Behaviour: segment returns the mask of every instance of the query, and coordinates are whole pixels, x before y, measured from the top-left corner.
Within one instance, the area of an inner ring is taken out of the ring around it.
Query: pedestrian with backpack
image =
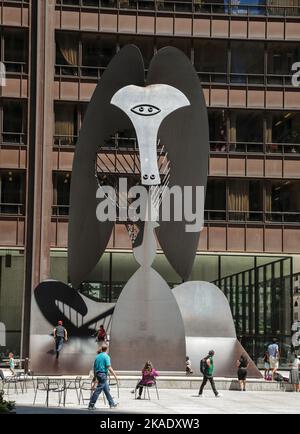
[[[216,389],[216,388],[213,376],[214,368],[214,360],[215,350],[210,350],[208,356],[201,360],[200,365],[200,370],[203,375],[203,381],[200,388],[199,392],[199,396],[203,398],[203,392],[204,388],[208,381],[210,382],[211,386],[216,398],[222,397],[221,396]]]

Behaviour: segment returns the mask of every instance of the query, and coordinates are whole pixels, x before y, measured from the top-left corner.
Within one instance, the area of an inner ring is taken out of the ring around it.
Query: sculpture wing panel
[[[68,250],[69,254],[68,261],[70,279],[74,288],[78,288],[79,285],[93,269],[102,255],[108,243],[114,226],[113,222],[100,223],[96,217],[96,193],[98,186],[95,174],[95,165],[97,152],[107,139],[117,131],[131,127],[130,119],[117,108],[110,104],[112,97],[120,88],[132,84],[139,86],[144,86],[144,66],[142,57],[138,48],[132,45],[127,45],[113,59],[100,81],[95,91],[87,111],[76,148],[73,166],[70,200],[70,212]]]
[[[191,106],[182,108],[168,116],[161,125],[159,132],[159,139],[166,149],[170,163],[170,176],[169,187],[176,185],[181,187],[188,186],[203,186],[206,191],[208,168],[209,134],[207,110],[203,92],[199,79],[189,59],[178,49],[171,47],[167,47],[160,50],[151,62],[148,75],[147,85],[156,84],[166,84],[174,87],[181,91],[190,100]],[[180,222],[176,221],[171,211],[171,222],[160,221],[160,226],[157,230],[157,236],[167,258],[176,271],[186,281],[191,272],[199,240],[199,231],[190,233],[185,232],[187,222],[185,218]],[[195,193],[192,200],[195,206]]]

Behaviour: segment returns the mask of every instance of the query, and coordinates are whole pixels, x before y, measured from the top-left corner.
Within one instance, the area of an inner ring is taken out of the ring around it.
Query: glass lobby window
[[[154,55],[154,40],[152,37],[148,37],[134,36],[136,37],[120,35],[120,46],[121,48],[126,45],[129,44],[133,44],[137,46],[140,50],[143,57],[145,68],[148,69],[151,61]]]
[[[54,173],[53,176],[53,202],[55,213],[55,215],[69,215],[70,193],[71,174],[69,173]]]
[[[96,301],[107,303],[111,301],[110,287],[110,280],[111,254],[109,253],[104,253],[94,269],[92,271],[86,279],[86,281],[81,285],[80,292],[84,295]]]
[[[219,220],[223,221],[226,220],[226,183],[222,180],[212,180],[208,180],[207,188],[205,205],[206,215],[206,220]]]
[[[227,79],[228,43],[225,41],[221,41],[203,40],[195,39],[194,44],[194,63],[196,71],[198,72],[202,82],[215,82],[226,83]]]
[[[1,53],[0,60],[4,62],[6,67],[7,72],[27,72],[28,53],[27,42],[28,33],[24,31],[13,29],[15,30],[7,30],[3,33],[2,38],[2,48]]]
[[[257,112],[246,111],[235,114],[236,132],[236,149],[232,149],[234,150],[243,152],[246,150],[249,152],[262,152],[263,132],[263,118],[261,113]],[[253,142],[253,144],[245,146],[245,144]],[[234,144],[230,147],[233,148]]]
[[[190,280],[193,281],[193,280],[200,281],[212,282],[218,279],[218,269],[219,257],[211,255],[197,255],[194,263]]]
[[[23,195],[24,183],[24,178],[23,174],[19,172],[9,171],[0,172],[0,210],[1,214],[23,215],[24,211],[24,199]]]
[[[283,76],[290,76],[293,63],[298,62],[300,58],[300,53],[299,44],[295,43],[274,43],[268,43],[267,49],[268,63],[267,62],[268,70],[268,75]],[[275,84],[282,84],[282,80],[277,77],[268,77],[268,83]]]
[[[24,113],[24,107],[21,102],[5,101],[2,107],[0,105],[0,113],[3,109],[2,141],[5,143],[16,143],[23,144],[26,140],[24,133],[24,122],[25,118]]]
[[[72,104],[63,104],[57,103],[54,108],[55,112],[55,145],[62,146],[70,146],[75,145],[78,135],[78,115],[77,106]]]
[[[265,193],[266,213],[266,219],[270,221],[287,222],[300,222],[300,200],[299,195],[300,181],[267,181]]]
[[[214,111],[210,110],[208,113],[209,123],[209,128],[211,147],[210,146],[211,151],[226,151],[227,134],[226,119],[226,115],[224,110]]]
[[[182,280],[174,270],[168,261],[164,254],[157,254],[153,263],[153,267],[163,278],[168,283],[171,288],[177,285],[178,284],[182,283]]]
[[[112,285],[111,301],[116,302],[124,287],[128,281],[132,276],[138,269],[140,265],[136,261],[132,253],[112,253],[112,282],[111,287]]]
[[[59,68],[60,73],[64,75],[78,75],[79,55],[79,40],[77,34],[67,33],[61,33],[56,35],[56,64]]]
[[[22,318],[22,306],[24,282],[24,252],[21,250],[12,250],[0,250],[0,314],[1,322],[4,323],[6,331],[5,335],[6,345],[4,346],[0,346],[0,358],[7,358],[8,353],[11,351],[15,354],[16,358],[20,357],[21,334]]]
[[[291,154],[300,152],[300,146],[296,146],[300,144],[300,113],[288,112],[286,113],[274,114],[272,118],[272,133],[271,142],[269,145],[269,152],[281,152],[281,148],[284,153],[291,153]],[[276,143],[289,144],[289,146],[286,145],[282,147],[277,146]]]
[[[264,44],[250,41],[244,42],[233,41],[231,44],[231,82],[236,83],[246,83],[248,79],[249,84],[264,84]]]

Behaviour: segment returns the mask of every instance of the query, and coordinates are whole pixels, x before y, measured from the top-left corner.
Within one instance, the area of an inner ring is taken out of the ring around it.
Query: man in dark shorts
[[[58,325],[55,328],[53,332],[55,341],[56,353],[56,359],[60,358],[59,357],[60,352],[62,349],[64,341],[66,341],[68,340],[68,336],[67,331],[63,325],[63,323],[62,321],[58,321]]]

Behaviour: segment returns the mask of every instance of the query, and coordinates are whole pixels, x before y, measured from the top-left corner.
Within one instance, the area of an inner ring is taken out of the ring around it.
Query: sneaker
[[[141,400],[141,396],[139,396],[135,399],[140,400]]]
[[[113,403],[115,404],[110,405],[110,409],[116,408],[118,405],[117,403]]]
[[[216,395],[214,396],[217,398],[221,398],[223,396],[219,393]]]
[[[89,405],[88,409],[89,411],[93,411],[96,410],[95,406],[91,405]]]

